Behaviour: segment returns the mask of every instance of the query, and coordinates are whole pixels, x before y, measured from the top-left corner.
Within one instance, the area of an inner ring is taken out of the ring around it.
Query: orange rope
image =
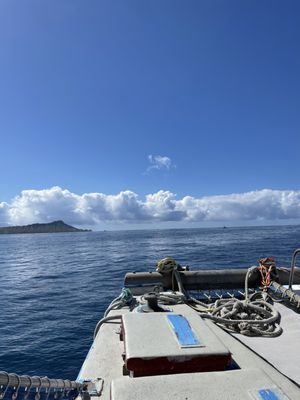
[[[276,264],[274,259],[270,257],[266,257],[268,258],[263,258],[259,260],[259,269],[261,276],[261,287],[265,292],[270,285],[271,281],[271,273],[273,269],[274,269]]]

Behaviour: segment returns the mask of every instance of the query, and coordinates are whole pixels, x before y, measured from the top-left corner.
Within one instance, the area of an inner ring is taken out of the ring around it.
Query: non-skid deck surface
[[[124,349],[124,342],[120,341],[119,333],[120,331],[120,321],[111,321],[102,326],[81,369],[78,380],[96,380],[100,378],[98,391],[103,381],[102,393],[100,397],[92,397],[96,400],[107,400],[112,399],[111,394],[111,382],[117,382],[124,383],[134,381],[151,382],[146,378],[130,378],[123,375],[123,366],[124,362],[122,356]],[[289,399],[299,399],[299,389],[286,378],[253,352],[251,351],[238,340],[210,321],[204,321],[228,349],[231,352],[233,360],[240,366],[241,370],[258,369],[263,371],[282,392],[288,394]],[[295,360],[299,351],[299,345],[297,345],[296,328],[299,333],[299,326],[295,326],[293,338],[294,342],[294,358],[291,365],[291,370],[296,369],[292,375],[292,379],[296,380],[295,375],[300,377],[299,366],[299,354],[297,363]],[[113,392],[116,400],[123,400],[127,398],[119,385],[113,385]],[[166,375],[160,377],[154,377],[154,383],[158,380],[164,382],[177,381],[180,376],[186,374],[175,374],[166,379]],[[278,337],[273,343],[279,358],[280,353],[284,352],[285,340],[282,346],[279,342],[275,345]],[[228,383],[229,389],[233,382],[230,377],[235,375],[240,376],[239,371],[228,371],[224,375],[229,378]],[[199,374],[195,373],[182,384],[183,392],[192,392],[189,388],[189,379]],[[182,313],[185,306],[181,305],[172,306],[173,313]],[[120,309],[122,310],[111,311],[110,315],[128,313],[129,309]],[[195,392],[195,396],[187,399],[202,399],[196,394],[202,390],[200,386]],[[212,377],[223,376],[222,373],[212,373]],[[273,339],[264,339],[262,343],[271,343]],[[141,400],[146,397],[132,397],[131,395],[130,400],[137,399]],[[209,376],[211,373],[198,373],[202,376]],[[261,385],[261,388],[268,389],[270,385]],[[182,395],[179,399],[185,400],[187,396]],[[240,399],[244,397],[229,397],[230,400],[236,398]],[[283,320],[289,319],[287,318],[282,311]],[[187,312],[192,312],[197,313],[189,308]],[[234,393],[227,390],[228,395]],[[297,316],[297,323],[299,324],[299,316]],[[214,400],[219,398],[215,395]],[[149,390],[153,387],[151,383]],[[256,389],[251,387],[249,390]],[[226,398],[221,396],[222,400]],[[286,323],[284,322],[284,330]]]
[[[298,384],[300,384],[300,314],[299,314],[280,303],[275,303],[274,306],[281,315],[281,325],[283,332],[280,336],[275,338],[253,337],[249,337],[238,334],[233,334],[236,338],[258,354],[271,364],[282,373]]]
[[[293,393],[292,388],[284,392],[263,370],[257,369],[245,369],[243,370],[203,373],[184,374],[135,378],[123,377],[112,381],[111,390],[111,400],[186,400],[265,400],[299,400],[298,395]]]

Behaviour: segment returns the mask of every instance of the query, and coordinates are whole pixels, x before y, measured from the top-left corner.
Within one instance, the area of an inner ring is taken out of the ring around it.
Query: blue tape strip
[[[281,396],[273,390],[271,389],[261,389],[263,390],[259,390],[258,392],[261,399],[262,400],[281,400],[282,398],[282,396]]]
[[[195,335],[189,324],[189,323],[186,318],[181,315],[173,314],[168,314],[167,317],[173,329],[181,346],[186,347],[200,345],[200,341],[199,340]]]

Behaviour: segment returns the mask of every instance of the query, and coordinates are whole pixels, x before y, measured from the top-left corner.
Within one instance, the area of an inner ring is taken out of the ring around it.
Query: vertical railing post
[[[292,290],[293,280],[294,276],[294,272],[297,254],[300,253],[300,248],[295,250],[292,257],[290,273],[289,278],[289,289]]]

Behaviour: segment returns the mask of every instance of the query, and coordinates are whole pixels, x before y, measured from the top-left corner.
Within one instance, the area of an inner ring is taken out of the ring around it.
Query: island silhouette
[[[67,224],[63,220],[59,220],[48,223],[37,223],[28,225],[18,226],[14,226],[0,227],[0,234],[16,234],[37,233],[49,233],[72,232],[90,232],[90,229],[80,229]]]

